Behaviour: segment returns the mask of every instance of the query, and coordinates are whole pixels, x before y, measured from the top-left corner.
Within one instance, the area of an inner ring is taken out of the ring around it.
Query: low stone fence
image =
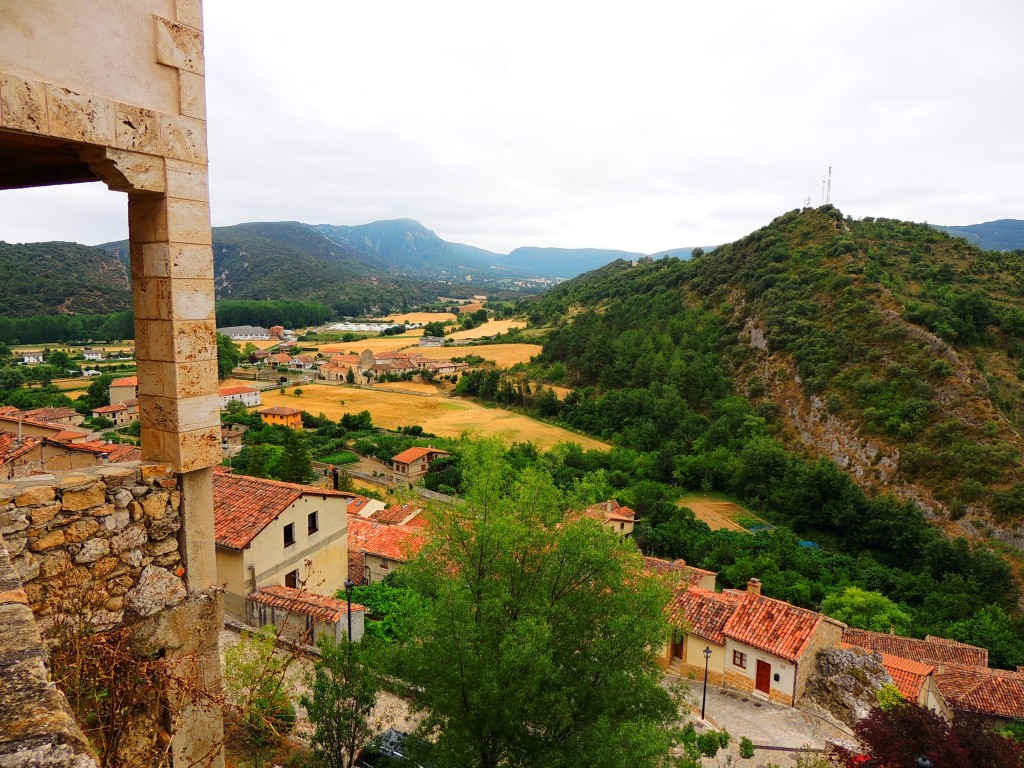
[[[0,485],[0,530],[13,566],[24,586],[29,605],[37,615],[73,609],[84,611],[96,625],[121,624],[127,613],[146,618],[186,600],[184,573],[176,534],[181,524],[179,483],[168,466],[160,464],[131,464],[92,468],[59,478],[33,477]]]

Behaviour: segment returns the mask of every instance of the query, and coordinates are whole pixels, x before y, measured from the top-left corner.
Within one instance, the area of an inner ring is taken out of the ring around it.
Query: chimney
[[[748,581],[747,590],[747,594],[759,596],[761,595],[761,581],[757,578],[752,578]]]

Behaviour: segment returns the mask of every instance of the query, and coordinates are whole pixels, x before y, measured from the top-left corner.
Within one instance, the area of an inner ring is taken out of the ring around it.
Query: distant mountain
[[[0,242],[0,315],[8,318],[58,313],[99,314],[124,310],[131,307],[131,295],[128,271],[124,263],[104,250],[70,242],[55,242],[12,244]]]
[[[963,238],[985,250],[1011,251],[1024,249],[1024,220],[1002,219],[980,224],[961,226],[937,226],[936,228],[946,232],[954,236]]]
[[[500,259],[503,264],[510,268],[529,272],[539,275],[568,279],[593,270],[620,259],[632,261],[645,255],[640,253],[590,248],[574,249],[531,247],[520,247]]]

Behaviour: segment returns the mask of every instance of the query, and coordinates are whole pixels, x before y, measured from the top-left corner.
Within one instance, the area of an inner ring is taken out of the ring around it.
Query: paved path
[[[706,720],[710,727],[727,729],[732,737],[728,752],[739,765],[760,768],[770,763],[786,768],[796,765],[795,753],[772,750],[757,750],[752,760],[739,759],[738,746],[739,740],[746,735],[757,745],[797,748],[805,747],[824,749],[832,738],[849,744],[853,740],[850,734],[819,718],[796,709],[764,701],[749,694],[708,685],[706,711]],[[696,710],[695,719],[700,730],[699,714],[703,687],[702,682],[667,676],[666,683],[678,681],[689,687]]]

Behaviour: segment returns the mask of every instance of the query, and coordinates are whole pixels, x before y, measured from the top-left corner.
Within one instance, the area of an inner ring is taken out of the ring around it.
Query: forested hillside
[[[69,242],[10,244],[0,241],[0,315],[11,319],[58,312],[69,313],[103,314],[131,308],[131,296],[128,273],[123,263],[103,250]]]

